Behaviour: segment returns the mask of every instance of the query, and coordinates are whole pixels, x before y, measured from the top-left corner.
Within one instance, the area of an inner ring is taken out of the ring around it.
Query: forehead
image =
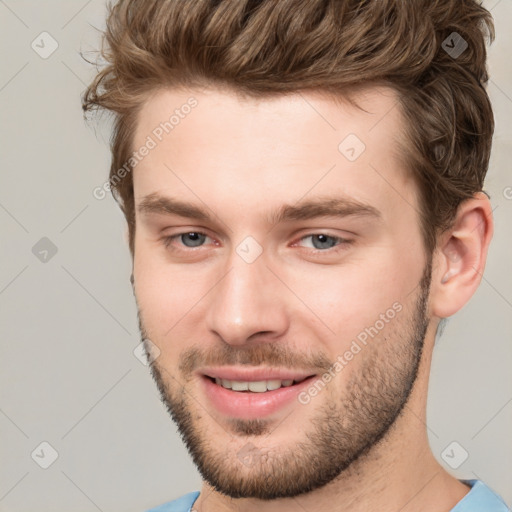
[[[301,91],[287,94],[258,97],[243,95],[239,92],[227,89],[161,89],[154,92],[143,105],[139,113],[134,138],[135,145],[143,142],[143,138],[152,133],[155,138],[176,139],[193,135],[199,142],[218,141],[227,132],[235,128],[237,141],[249,133],[252,137],[280,135],[278,139],[291,141],[301,135],[309,139],[311,147],[331,132],[328,140],[336,142],[343,133],[350,130],[366,143],[377,149],[379,144],[389,145],[398,134],[402,125],[398,93],[389,87],[375,86],[360,89],[349,96],[321,91]],[[284,138],[287,133],[291,136]]]
[[[337,193],[383,208],[416,203],[415,191],[410,174],[403,166],[397,143],[404,129],[397,93],[387,87],[374,87],[361,90],[353,97],[360,109],[339,96],[335,99],[323,93],[306,91],[264,98],[242,97],[232,92],[215,89],[163,90],[156,92],[144,105],[139,114],[132,147],[136,152],[150,141],[151,149],[134,169],[135,200],[156,192],[172,196],[180,195],[196,201],[203,197],[218,202],[217,206],[225,209],[228,200],[231,207],[260,208],[263,197],[267,203],[279,201],[294,202],[307,195]]]

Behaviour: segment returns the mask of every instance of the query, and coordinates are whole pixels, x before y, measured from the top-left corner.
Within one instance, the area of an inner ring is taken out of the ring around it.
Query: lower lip
[[[230,417],[234,417],[244,419],[254,419],[270,415],[278,411],[295,400],[301,391],[308,387],[315,378],[315,376],[310,377],[297,384],[262,393],[252,392],[239,392],[230,390],[218,385],[206,376],[201,376],[202,386],[207,397],[213,405],[220,413]]]

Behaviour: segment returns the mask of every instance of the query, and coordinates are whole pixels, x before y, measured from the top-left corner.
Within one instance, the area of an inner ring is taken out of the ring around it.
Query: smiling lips
[[[202,373],[214,381],[218,385],[234,391],[250,391],[259,393],[263,392],[276,390],[282,387],[288,387],[301,382],[312,375],[301,372],[294,372],[286,369],[280,370],[275,370],[263,368],[250,369],[222,368],[212,368],[208,369],[204,369]]]
[[[200,373],[203,391],[207,398],[217,411],[226,416],[247,419],[254,419],[271,414],[294,401],[299,392],[307,386],[315,376],[309,373],[286,370],[276,370],[261,368],[253,369],[239,368],[204,368]]]

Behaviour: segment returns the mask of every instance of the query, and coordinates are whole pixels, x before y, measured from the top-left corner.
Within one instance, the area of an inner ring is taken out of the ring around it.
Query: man
[[[429,371],[437,327],[470,299],[480,282],[493,229],[491,205],[482,189],[489,158],[494,123],[485,86],[487,82],[485,36],[494,37],[491,16],[476,0],[122,0],[112,8],[107,23],[104,67],[84,95],[84,109],[103,108],[116,114],[109,185],[126,215],[141,333],[157,386],[204,481],[202,489],[152,510],[165,511],[369,511],[505,511],[507,506],[481,481],[455,479],[437,461],[429,448],[425,422]]]

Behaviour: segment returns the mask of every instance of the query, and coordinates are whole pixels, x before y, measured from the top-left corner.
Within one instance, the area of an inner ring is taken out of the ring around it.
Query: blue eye
[[[184,245],[188,247],[195,247],[200,246],[204,242],[207,237],[207,236],[201,233],[195,232],[188,232],[190,233],[185,233],[180,235],[180,238]],[[187,242],[188,240],[190,243],[189,245]]]
[[[163,240],[166,247],[169,247],[174,240],[179,238],[183,246],[189,248],[200,247],[204,243],[208,236],[203,233],[197,232],[189,232],[183,233],[167,237]]]
[[[312,248],[320,251],[333,248],[338,245],[349,243],[349,241],[342,238],[328,235],[324,234],[311,234],[313,235],[308,235],[302,238],[301,241],[311,239]]]
[[[324,233],[315,233],[303,237],[293,245],[309,249],[312,255],[326,253],[332,254],[347,248],[352,242],[352,240],[336,236],[332,236]],[[188,251],[188,249],[198,249],[211,243],[218,245],[209,236],[201,232],[189,231],[191,232],[184,232],[165,237],[163,241],[165,248],[177,254],[187,254],[192,255],[195,251]]]

